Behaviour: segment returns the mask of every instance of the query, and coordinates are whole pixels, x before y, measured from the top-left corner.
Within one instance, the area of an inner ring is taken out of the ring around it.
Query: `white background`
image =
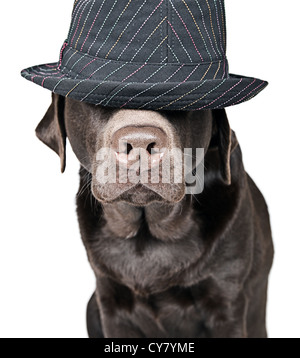
[[[50,92],[28,82],[21,78],[19,73],[22,68],[41,63],[54,62],[58,59],[60,48],[67,35],[73,0],[26,0],[4,1],[1,6],[0,22],[1,30],[1,84],[0,131],[1,135],[0,264],[0,337],[86,337],[85,318],[86,304],[95,287],[95,281],[81,241],[75,211],[75,196],[78,185],[78,163],[68,148],[67,169],[65,175],[60,174],[59,158],[35,138],[34,130],[50,103]],[[268,203],[271,216],[276,255],[270,282],[268,309],[268,327],[270,338],[300,337],[300,232],[299,228],[300,174],[299,146],[300,132],[299,18],[300,0],[227,0],[228,54],[231,72],[267,80],[271,84],[259,96],[247,103],[228,109],[228,113],[232,128],[236,131],[243,151],[245,167],[262,191]]]

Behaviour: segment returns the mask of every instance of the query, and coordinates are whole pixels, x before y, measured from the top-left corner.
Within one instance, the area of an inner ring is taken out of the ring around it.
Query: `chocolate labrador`
[[[97,281],[96,290],[88,305],[87,318],[89,336],[93,338],[154,338],[158,337],[189,338],[267,338],[265,321],[268,278],[273,258],[273,249],[268,210],[264,198],[250,177],[244,170],[241,151],[234,132],[230,128],[224,109],[193,112],[163,112],[136,110],[120,110],[82,103],[53,94],[51,107],[37,128],[37,137],[60,155],[62,172],[65,168],[65,149],[67,137],[81,164],[80,175],[80,186],[77,198],[77,210],[82,238]],[[116,182],[103,184],[96,178],[99,165],[98,152],[105,147],[111,149],[119,166],[128,164],[131,150],[141,147],[148,151],[150,160],[160,162],[161,156],[152,151],[157,146],[168,148],[204,148],[205,158],[204,190],[199,194],[186,194],[186,183],[164,183],[160,180],[150,184]],[[117,147],[117,143],[127,143],[126,149],[120,152]]]

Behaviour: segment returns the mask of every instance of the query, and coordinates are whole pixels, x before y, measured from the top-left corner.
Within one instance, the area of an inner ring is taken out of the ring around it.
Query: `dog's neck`
[[[107,228],[113,234],[118,237],[128,239],[136,236],[142,225],[146,224],[151,234],[156,238],[165,241],[173,241],[184,237],[192,228],[195,223],[193,219],[192,210],[193,210],[191,196],[186,196],[181,202],[174,204],[153,203],[143,208],[133,206],[123,202],[102,205]]]

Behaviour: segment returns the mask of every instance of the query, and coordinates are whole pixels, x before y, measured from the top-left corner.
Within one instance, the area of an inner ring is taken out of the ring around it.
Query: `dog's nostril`
[[[154,142],[152,143],[150,143],[147,148],[147,151],[150,155],[154,153],[155,152],[154,149],[156,145],[156,143]]]
[[[127,143],[127,145],[126,154],[129,155],[129,153],[133,150],[133,146],[131,144]]]
[[[133,150],[133,146],[131,144],[124,141],[120,141],[117,148],[115,149],[116,153],[129,155],[129,153]]]

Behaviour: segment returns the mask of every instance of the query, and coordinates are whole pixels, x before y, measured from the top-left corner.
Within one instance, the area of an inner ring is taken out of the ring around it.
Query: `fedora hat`
[[[254,78],[230,74],[226,53],[226,30],[224,0],[75,0],[69,34],[61,49],[58,62],[32,67],[21,71],[23,77],[57,94],[77,100],[108,107],[159,110],[195,110],[223,108],[241,103],[254,97],[267,86],[267,82]]]

